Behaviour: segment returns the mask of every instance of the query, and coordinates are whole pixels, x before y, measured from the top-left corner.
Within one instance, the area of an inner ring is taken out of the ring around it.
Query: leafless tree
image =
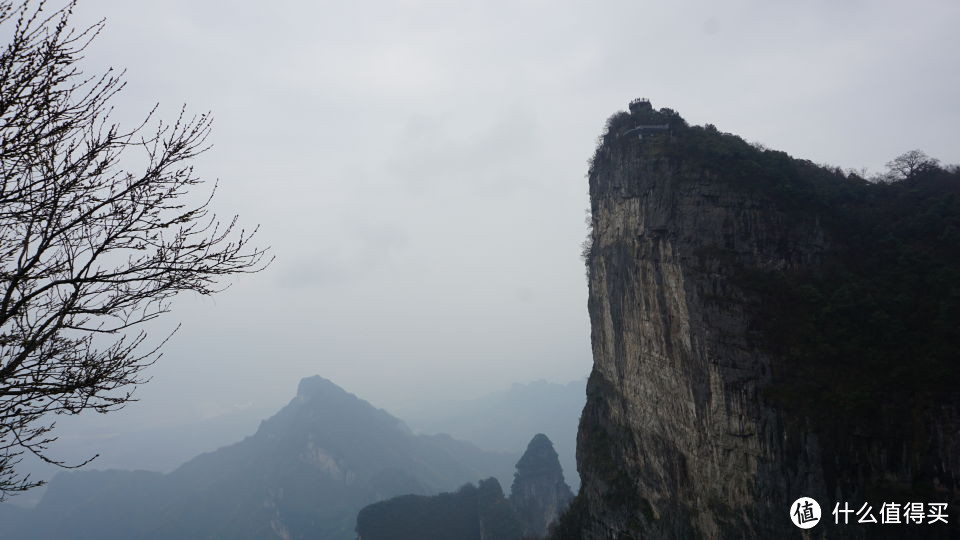
[[[920,150],[911,150],[899,156],[886,164],[888,171],[884,176],[889,181],[897,181],[910,178],[921,172],[933,169],[939,166],[939,160],[932,158]]]
[[[869,168],[865,167],[858,168],[848,168],[845,173],[848,177],[863,179],[867,179],[870,178]]]
[[[122,75],[111,70],[92,78],[83,74],[78,64],[85,49],[103,28],[103,21],[79,31],[68,24],[74,4],[49,12],[28,0],[21,4],[0,0],[0,34],[11,39],[0,55],[0,356],[0,499],[40,484],[16,472],[16,465],[26,452],[52,463],[69,466],[48,456],[49,444],[56,438],[52,418],[58,414],[77,414],[84,410],[113,411],[131,400],[134,387],[144,382],[143,369],[158,359],[161,343],[148,345],[141,325],[168,311],[172,297],[183,291],[213,294],[224,276],[258,271],[268,264],[264,251],[250,245],[254,232],[236,228],[236,217],[223,223],[208,211],[209,199],[190,205],[184,198],[201,182],[191,167],[192,158],[205,150],[212,119],[207,114],[190,118],[182,111],[174,123],[154,122],[152,111],[141,125],[125,131],[110,119],[110,101],[123,86]]]

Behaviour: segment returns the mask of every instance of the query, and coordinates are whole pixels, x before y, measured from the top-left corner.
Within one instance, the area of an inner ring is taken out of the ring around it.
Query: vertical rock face
[[[803,495],[819,499],[824,517],[811,536],[862,537],[867,533],[856,527],[832,527],[834,500],[860,504],[866,479],[884,477],[909,484],[920,473],[910,452],[918,440],[878,443],[867,441],[843,449],[843,457],[834,456],[801,418],[790,418],[764,398],[776,362],[757,331],[758,299],[741,286],[743,272],[791,272],[817,267],[832,241],[815,213],[794,213],[765,182],[736,184],[718,181],[718,171],[697,154],[723,136],[711,127],[690,129],[674,111],[642,108],[612,117],[589,174],[593,232],[586,252],[594,361],[578,438],[578,464],[583,483],[564,537],[591,539],[657,538],[764,538],[787,534],[800,537],[788,517],[790,502]],[[956,495],[958,425],[956,407],[945,407],[945,414],[923,434],[924,461],[938,471],[934,483],[944,487],[943,502]],[[637,135],[637,125],[672,125],[669,133]],[[684,153],[675,149],[683,141]]]
[[[517,514],[522,525],[524,537],[544,537],[548,528],[566,508],[574,496],[564,480],[563,472],[556,453],[550,440],[543,434],[537,434],[530,442],[526,451],[516,465],[517,470],[511,489],[510,502]]]

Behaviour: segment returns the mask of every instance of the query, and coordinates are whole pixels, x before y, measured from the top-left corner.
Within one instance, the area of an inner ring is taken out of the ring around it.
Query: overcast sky
[[[239,279],[231,289],[212,299],[183,298],[164,324],[184,323],[128,415],[210,416],[243,404],[273,405],[289,400],[300,377],[320,374],[388,410],[414,400],[475,396],[516,382],[542,378],[562,382],[585,377],[591,365],[584,270],[579,255],[588,204],[585,170],[606,118],[639,95],[680,112],[692,124],[706,123],[812,161],[876,170],[895,155],[916,147],[948,163],[960,162],[960,1],[666,2],[492,1],[474,2],[388,1],[81,1],[74,21],[80,25],[106,16],[108,24],[84,61],[91,73],[110,66],[127,68],[128,87],[117,100],[117,118],[131,123],[158,101],[167,119],[185,102],[191,111],[215,113],[214,148],[196,162],[200,176],[221,182],[214,207],[223,215],[239,214],[243,225],[261,224],[260,244],[272,246],[277,261],[264,273]]]

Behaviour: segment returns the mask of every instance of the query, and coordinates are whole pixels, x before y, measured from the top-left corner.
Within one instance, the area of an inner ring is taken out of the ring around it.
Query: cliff
[[[542,434],[537,434],[530,442],[525,452],[516,465],[517,470],[511,489],[510,502],[520,520],[524,537],[541,538],[546,534],[548,526],[555,521],[566,508],[573,498],[573,494],[564,479],[564,475],[556,452],[549,438]]]
[[[957,476],[960,466],[960,413],[955,386],[958,307],[957,275],[960,186],[957,173],[937,169],[895,185],[881,186],[777,152],[756,148],[711,126],[691,127],[674,111],[643,106],[611,117],[589,170],[592,230],[586,249],[594,362],[578,437],[578,465],[583,487],[555,536],[583,539],[801,537],[789,518],[790,504],[802,495],[818,499],[824,516],[808,537],[924,536],[957,534]],[[833,525],[833,504],[872,502],[875,516],[883,502],[950,502],[950,530],[938,525]],[[669,131],[654,133],[635,129],[642,125],[670,125]]]

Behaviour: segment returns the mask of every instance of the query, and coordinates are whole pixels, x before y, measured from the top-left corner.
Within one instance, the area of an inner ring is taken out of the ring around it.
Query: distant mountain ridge
[[[112,470],[146,470],[164,473],[171,472],[196,456],[236,442],[255,431],[262,420],[275,412],[279,407],[248,404],[231,408],[224,408],[223,412],[209,416],[198,415],[191,417],[182,413],[170,422],[158,422],[156,417],[132,415],[120,421],[115,415],[83,415],[67,418],[65,423],[58,422],[59,439],[51,446],[53,456],[66,463],[82,463],[96,454],[97,458],[83,469]],[[48,481],[64,469],[30,456],[25,456],[18,469],[38,480]],[[46,485],[10,498],[6,503],[29,508],[35,506],[45,493]],[[110,423],[115,419],[119,420],[117,426]]]
[[[295,538],[345,539],[354,537],[355,517],[360,508],[375,501],[409,493],[427,494],[450,489],[485,477],[508,475],[517,454],[491,453],[444,435],[416,435],[400,420],[349,393],[321,376],[302,379],[295,398],[275,415],[261,423],[256,433],[237,443],[194,458],[169,474],[134,471],[87,471],[56,475],[38,506],[31,511],[0,505],[0,539],[161,539],[222,538],[226,539]]]
[[[566,478],[576,492],[580,483],[576,463],[576,441],[579,419],[586,401],[586,378],[562,384],[540,380],[527,383],[515,383],[509,389],[488,394],[476,399],[451,401],[429,407],[413,408],[401,411],[401,415],[417,432],[448,433],[458,439],[469,441],[484,449],[494,451],[514,451],[525,447],[534,433],[543,433],[553,442]],[[510,477],[500,478],[502,485],[508,485]]]
[[[443,493],[434,496],[406,495],[372,504],[362,509],[357,516],[357,537],[362,540],[514,540],[542,538],[573,499],[573,494],[565,482],[563,472],[551,441],[543,434],[536,434],[517,464],[509,498],[505,497],[500,484],[495,477],[477,483],[465,485],[455,492]]]

